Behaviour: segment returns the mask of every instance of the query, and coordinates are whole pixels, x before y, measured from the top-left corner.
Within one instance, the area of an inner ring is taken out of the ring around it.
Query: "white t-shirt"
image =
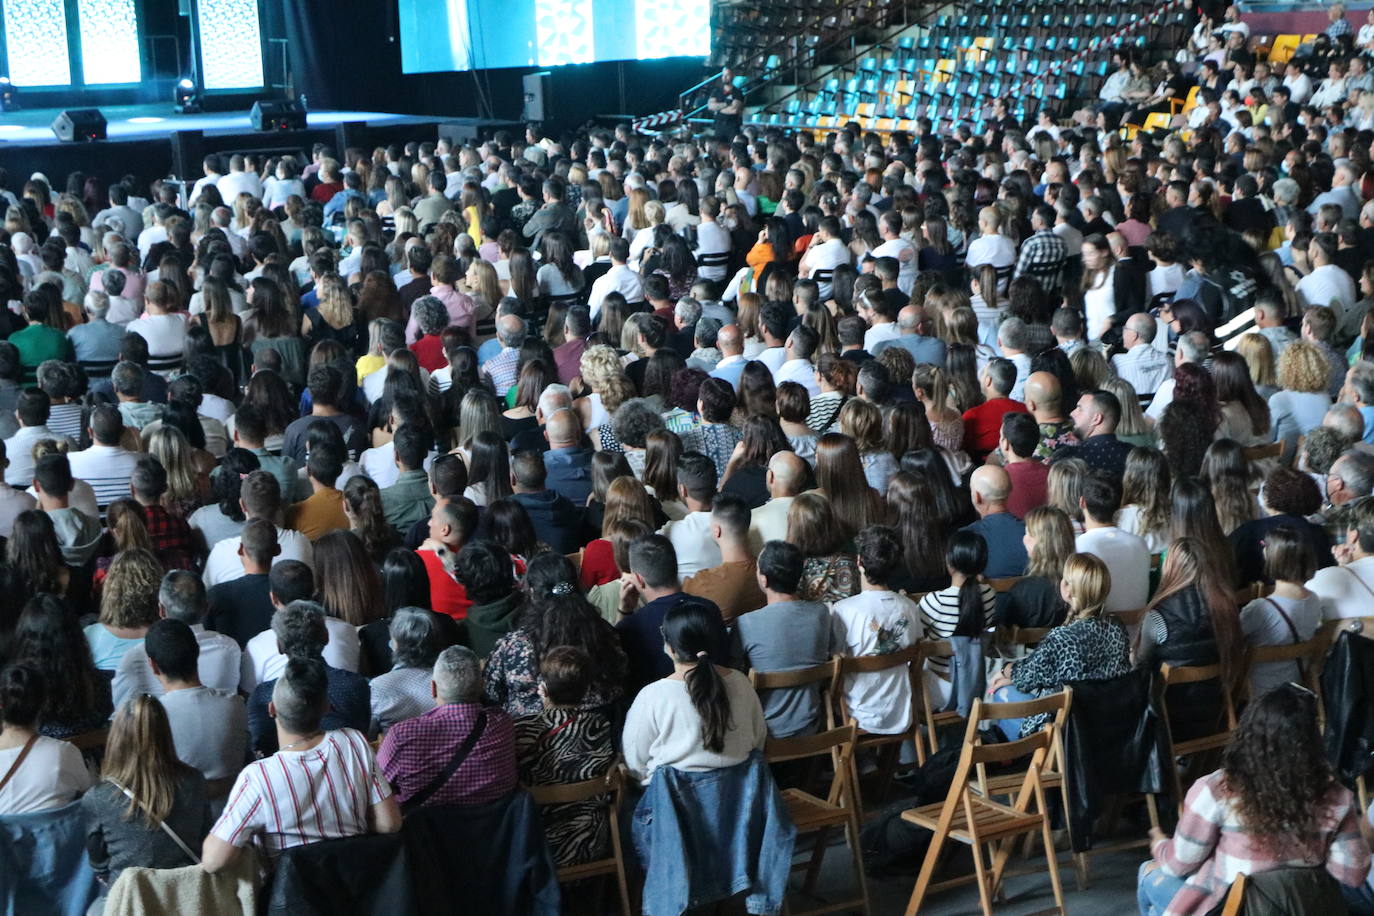
[[[647,785],[654,770],[663,765],[686,771],[702,771],[733,766],[746,760],[753,751],[762,749],[768,736],[761,703],[746,676],[737,671],[727,670],[722,674],[731,712],[731,723],[725,734],[724,746],[719,753],[704,748],[701,736],[701,718],[692,703],[685,681],[664,679],[649,684],[640,691],[627,714],[622,739],[626,765],[642,785]]]
[[[1300,299],[1305,306],[1328,306],[1335,312],[1338,320],[1343,314],[1344,309],[1353,306],[1358,298],[1353,280],[1345,270],[1333,264],[1326,264],[1314,269],[1298,282],[1297,291]]]
[[[1365,616],[1374,604],[1374,557],[1363,557],[1343,566],[1331,566],[1319,570],[1305,586],[1321,599],[1323,620],[1331,620]]]
[[[720,549],[710,533],[711,515],[709,511],[690,512],[680,520],[669,522],[659,531],[672,542],[677,556],[679,577],[684,580],[699,571],[720,565],[722,561]]]
[[[126,327],[126,331],[139,334],[147,342],[150,358],[179,356],[184,350],[187,327],[185,317],[177,314],[152,315],[132,321]]]
[[[917,252],[914,246],[904,238],[899,237],[884,242],[871,252],[872,257],[891,257],[899,262],[898,288],[903,294],[910,295],[918,272]]]
[[[224,582],[232,581],[245,575],[241,558],[237,555],[242,536],[221,539],[211,550],[203,574],[203,579],[207,589]],[[273,561],[274,565],[285,560],[299,560],[313,567],[313,553],[311,542],[300,532],[288,529],[278,528],[279,555]]]
[[[0,815],[13,815],[43,811],[65,806],[94,785],[94,779],[84,764],[81,753],[73,744],[39,735],[24,761],[0,793]],[[0,777],[8,771],[23,750],[21,746],[0,751]]]
[[[909,647],[920,637],[920,627],[917,606],[907,598],[891,591],[862,591],[857,595],[834,603],[832,614],[832,624],[836,645],[843,645],[845,654],[854,657],[887,654]],[[899,734],[912,727],[910,683],[908,672],[899,666],[888,670],[847,676],[844,688],[849,711],[860,728],[876,734]]]
[[[998,268],[1003,268],[1016,264],[1016,248],[1009,238],[999,234],[994,236],[984,235],[973,240],[969,245],[966,263],[970,268],[989,263]]]
[[[1087,530],[1075,538],[1076,552],[1096,555],[1107,566],[1111,579],[1111,587],[1104,606],[1104,611],[1115,612],[1141,609],[1148,603],[1150,555],[1149,547],[1143,539],[1116,527]]]
[[[805,255],[808,266],[807,278],[811,278],[819,271],[830,272],[839,265],[852,263],[851,252],[839,239],[830,239],[809,250]],[[832,289],[830,281],[818,281],[820,298],[822,302],[830,298]]]
[[[276,633],[269,629],[258,634],[248,641],[241,656],[241,668],[238,687],[248,694],[259,684],[279,678],[286,667],[287,657],[278,652]],[[360,644],[356,629],[342,619],[326,616],[325,620],[328,637],[323,653],[323,660],[331,666],[356,673],[359,669]]]

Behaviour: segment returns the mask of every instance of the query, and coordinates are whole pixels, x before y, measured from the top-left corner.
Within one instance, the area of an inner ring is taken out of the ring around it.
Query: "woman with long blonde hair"
[[[589,542],[583,552],[578,581],[584,589],[614,581],[623,571],[615,559],[611,533],[620,525],[630,522],[642,525],[651,532],[662,526],[663,513],[655,504],[644,484],[634,477],[621,475],[611,479],[604,495],[599,537]]]
[[[123,551],[115,556],[102,583],[98,621],[86,627],[84,632],[97,668],[116,672],[125,653],[135,645],[142,645],[147,629],[158,617],[158,593],[164,571],[152,551],[136,548]]]
[[[208,475],[201,473],[196,463],[196,452],[180,429],[164,423],[153,430],[144,440],[144,449],[161,463],[167,474],[167,489],[160,501],[163,506],[181,517],[185,517],[208,500],[210,493],[210,480]]]
[[[199,851],[211,825],[204,775],[178,759],[167,713],[159,699],[145,693],[132,698],[113,715],[101,768],[102,781],[82,798],[81,804],[87,827],[86,845],[91,864],[106,890],[126,867],[169,869],[199,864]],[[165,643],[182,650],[196,645],[187,625],[163,620]],[[177,677],[195,677],[194,661],[187,672],[176,672]]]
[[[917,400],[923,405],[935,444],[957,456],[963,453],[963,441],[964,427],[961,414],[951,406],[949,380],[944,368],[928,363],[916,365],[911,381]]]
[[[1081,458],[1067,458],[1053,462],[1047,480],[1047,504],[1059,509],[1070,519],[1075,534],[1081,534],[1083,530],[1083,511],[1080,504],[1084,479],[1088,473],[1088,466]]]
[[[493,316],[502,297],[499,280],[494,264],[479,258],[474,260],[469,264],[462,287],[474,301],[476,321],[480,322]]]
[[[1070,518],[1061,510],[1049,504],[1031,509],[1026,515],[1023,542],[1029,558],[1025,576],[1012,587],[1008,594],[999,618],[1001,625],[1040,628],[1060,625],[1065,619],[1066,605],[1061,595],[1061,583],[1066,565],[1075,553],[1074,532]]]

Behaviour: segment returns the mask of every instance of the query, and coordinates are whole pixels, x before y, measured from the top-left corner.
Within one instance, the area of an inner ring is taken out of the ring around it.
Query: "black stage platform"
[[[459,136],[486,136],[496,130],[520,127],[517,122],[359,111],[310,111],[305,130],[260,132],[252,130],[247,110],[190,114],[174,113],[168,105],[105,106],[100,109],[107,122],[107,140],[90,143],[61,143],[49,128],[60,109],[39,109],[0,113],[0,162],[9,172],[11,189],[17,189],[32,172],[42,171],[55,181],[76,169],[108,180],[129,173],[144,179],[172,175],[198,177],[202,155],[211,152],[260,152],[309,151],[313,143],[372,146],[415,139],[433,141],[439,136],[439,124]]]

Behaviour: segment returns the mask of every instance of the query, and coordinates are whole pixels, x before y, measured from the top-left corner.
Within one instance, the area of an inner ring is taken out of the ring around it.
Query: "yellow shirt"
[[[357,374],[357,383],[361,385],[365,377],[383,367],[386,363],[385,358],[379,355],[373,354],[368,354],[357,359],[355,366]]]

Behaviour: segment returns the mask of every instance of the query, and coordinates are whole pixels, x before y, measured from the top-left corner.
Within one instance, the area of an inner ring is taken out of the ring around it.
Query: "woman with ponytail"
[[[929,593],[920,601],[919,610],[925,638],[943,640],[955,636],[980,637],[988,621],[993,619],[997,594],[981,577],[987,565],[988,551],[986,542],[980,534],[962,530],[951,535],[945,554],[945,562],[951,581],[950,587]],[[926,664],[926,678],[933,695],[942,705],[949,697],[951,687],[948,659],[930,659]]]
[[[647,785],[654,771],[663,765],[691,772],[729,767],[744,762],[754,750],[761,750],[768,736],[761,703],[747,678],[738,671],[717,664],[712,660],[726,658],[725,632],[718,613],[696,602],[683,602],[666,611],[661,629],[665,652],[674,664],[672,674],[641,689],[628,713],[622,738],[626,765],[642,785]]]

